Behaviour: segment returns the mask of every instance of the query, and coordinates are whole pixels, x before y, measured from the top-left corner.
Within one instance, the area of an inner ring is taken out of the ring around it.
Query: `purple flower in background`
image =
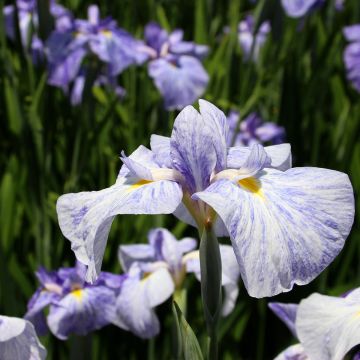
[[[360,344],[360,319],[359,315],[360,303],[360,287],[341,297],[334,297],[322,295],[315,293],[301,301],[299,305],[295,304],[269,303],[271,309],[287,326],[295,337],[299,339],[300,344],[291,346],[276,357],[276,360],[308,360],[312,359],[331,360],[342,360],[349,351],[355,346]],[[360,354],[359,352],[353,359],[357,359]]]
[[[90,332],[100,328],[111,323],[123,328],[126,328],[117,317],[115,308],[116,298],[120,291],[121,286],[126,276],[116,275],[104,272],[100,274],[98,280],[92,285],[85,283],[84,278],[86,268],[80,262],[73,268],[61,268],[57,271],[50,271],[40,268],[36,274],[41,285],[29,301],[28,308],[25,318],[29,320],[35,325],[36,329],[39,334],[45,334],[49,328],[52,333],[60,339],[65,340],[71,334],[85,335]],[[49,313],[45,319],[44,308],[49,306]]]
[[[281,0],[282,5],[286,14],[290,17],[292,17],[296,18],[304,16],[309,12],[314,9],[324,4],[325,0]]]
[[[343,31],[345,37],[350,43],[345,49],[343,56],[344,61],[347,73],[347,78],[352,84],[357,91],[360,92],[360,24],[356,24],[351,26],[345,27]]]
[[[239,23],[238,28],[238,37],[240,45],[244,55],[245,60],[257,60],[261,49],[264,44],[271,29],[269,21],[262,23],[256,33],[254,33],[255,29],[255,24],[253,16],[249,15],[244,20]]]
[[[37,63],[43,59],[44,53],[43,44],[37,34],[38,23],[37,4],[36,0],[17,0],[16,3],[18,10],[19,25],[21,40],[23,47],[31,51],[34,63]],[[55,26],[58,31],[63,31],[71,26],[72,16],[70,12],[62,6],[58,4],[54,1],[50,1],[50,12],[55,21]],[[11,40],[15,40],[16,27],[15,26],[15,5],[9,5],[4,7],[3,11],[5,20],[5,30],[6,34]]]
[[[270,143],[275,145],[283,143],[285,140],[285,129],[272,122],[265,122],[259,117],[257,113],[252,113],[239,123],[239,113],[235,111],[231,111],[227,118],[229,126],[229,131],[227,141],[228,146],[250,146],[259,143]]]
[[[170,138],[156,135],[151,136],[151,150],[141,146],[128,157],[123,152],[121,158],[124,164],[114,185],[104,190],[63,195],[56,201],[59,224],[64,236],[70,240],[77,259],[88,266],[87,279],[93,282],[99,274],[108,236],[114,217],[119,214],[173,214],[185,222],[197,226],[201,233],[205,226],[211,226],[218,236],[230,236],[243,280],[250,295],[256,297],[272,296],[291,289],[295,283],[301,285],[307,284],[329,265],[341,250],[351,229],[354,217],[354,198],[352,186],[346,174],[331,170],[311,167],[291,168],[290,144],[273,145],[265,148],[258,143],[249,147],[238,146],[227,148],[228,122],[223,112],[207,101],[200,100],[200,113],[191,106],[187,106],[176,118]]]
[[[146,59],[146,55],[138,50],[141,44],[128,33],[124,30],[118,27],[115,21],[109,17],[105,19],[101,20],[99,14],[99,10],[96,4],[88,7],[88,20],[74,20],[70,29],[66,31],[54,31],[51,35],[47,42],[47,52],[49,64],[49,78],[48,82],[52,85],[60,87],[67,92],[70,84],[77,80],[76,84],[74,83],[76,95],[76,100],[72,103],[77,103],[82,96],[79,89],[83,89],[85,81],[84,73],[90,70],[83,67],[83,61],[86,56],[95,58],[100,64],[98,69],[95,64],[91,71],[96,71],[96,82],[104,82],[104,77],[107,77],[106,83],[113,84],[115,77],[130,65],[142,63]]]
[[[123,245],[119,246],[119,259],[123,269],[131,273],[136,263],[135,278],[144,287],[151,275],[164,277],[164,281],[152,282],[153,290],[150,294],[163,294],[162,302],[168,299],[176,289],[181,289],[187,273],[194,273],[200,281],[200,268],[199,251],[194,251],[198,242],[192,238],[185,238],[179,241],[166,229],[158,228],[150,231],[148,236],[149,244]],[[137,335],[145,338],[156,335],[159,331],[159,322],[152,309],[153,305],[135,307],[130,311],[125,311],[128,303],[145,304],[151,300],[148,292],[133,289],[131,292],[124,291],[125,284],[134,282],[133,277],[129,276],[124,285],[118,299],[119,315],[124,323]],[[227,316],[233,309],[238,295],[238,283],[240,272],[233,250],[231,246],[222,245],[220,249],[223,262],[222,284],[225,290],[225,297],[222,315]],[[144,316],[150,312],[155,316]],[[161,268],[162,272],[158,273]]]
[[[45,359],[47,353],[45,349],[39,341],[33,326],[29,321],[14,317],[9,317],[0,315],[0,359],[5,360],[13,360],[17,359],[32,360],[41,360]]]
[[[200,60],[208,54],[208,47],[203,45],[198,45],[192,42],[183,41],[183,31],[178,29],[169,34],[156,23],[149,23],[145,29],[145,44],[142,48],[143,53],[150,59],[148,66],[148,71],[150,76],[154,81],[156,86],[164,99],[165,108],[169,110],[176,109],[181,109],[185,106],[191,104],[199,98],[204,92],[209,80],[209,77]]]

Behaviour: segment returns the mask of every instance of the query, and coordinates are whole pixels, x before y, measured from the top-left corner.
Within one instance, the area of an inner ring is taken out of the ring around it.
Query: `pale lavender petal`
[[[209,77],[200,61],[194,57],[184,55],[179,57],[175,63],[162,58],[150,62],[148,68],[149,75],[154,81],[156,86],[164,99],[164,104],[166,109],[171,110],[176,109],[180,110],[186,106],[191,104],[199,98],[204,92],[209,81]]]
[[[273,302],[275,303],[269,303],[268,305],[271,310],[284,322],[289,329],[293,335],[293,336],[297,338],[295,324],[298,305],[296,304],[288,303],[290,304],[279,303]]]
[[[200,98],[199,103],[200,113],[204,120],[205,124],[209,127],[211,132],[213,135],[213,146],[214,146],[217,158],[215,169],[216,172],[222,171],[226,168],[227,152],[227,140],[229,128],[225,114],[215,106],[209,102],[201,99]]]
[[[179,171],[185,179],[187,187],[190,193],[204,189],[210,184],[210,177],[216,165],[216,153],[213,144],[213,136],[209,128],[206,124],[203,118],[193,107],[189,106],[180,112],[175,121],[171,137],[171,156],[173,164],[173,168]]]
[[[222,314],[224,316],[228,316],[233,310],[235,306],[239,291],[238,283],[240,276],[240,269],[235,256],[233,248],[229,245],[220,245],[220,250],[222,266],[222,285],[224,288],[224,292],[225,292],[223,301]]]
[[[290,144],[278,144],[280,145],[265,146],[264,149],[266,153],[271,159],[271,163],[266,163],[267,167],[274,168],[283,171],[288,170],[292,165],[291,148]],[[228,168],[238,169],[243,167],[250,153],[250,148],[243,146],[237,146],[228,148],[227,165]]]
[[[46,350],[38,340],[34,327],[29,321],[14,317],[0,316],[0,359],[5,360],[25,359],[32,360],[41,360],[45,359],[47,354]]]
[[[159,165],[162,166],[169,168],[172,168],[172,164],[170,154],[170,139],[171,138],[154,134],[152,134],[150,139],[150,143],[151,149],[155,155],[156,160]]]
[[[114,291],[104,286],[97,286],[72,291],[67,295],[56,305],[51,305],[48,317],[48,324],[51,331],[54,335],[60,339],[65,340],[70,334],[85,335],[93,331],[113,322],[117,323],[117,317],[115,311],[116,298]]]
[[[356,24],[354,25],[348,26],[343,29],[343,32],[346,39],[347,40],[351,42],[356,41],[360,41],[360,24]]]
[[[271,160],[271,168],[274,168],[282,171],[286,171],[292,167],[292,163],[291,148],[290,144],[286,143],[283,144],[275,145],[264,147],[265,152],[270,156]]]
[[[81,104],[82,100],[83,94],[86,78],[84,74],[80,74],[75,78],[71,92],[71,103],[73,106]]]
[[[72,242],[71,246],[78,260],[89,266],[86,277],[87,281],[93,282],[99,274],[109,232],[114,216],[118,214],[166,214],[171,213],[175,210],[182,199],[182,189],[176,182],[166,180],[154,182],[140,181],[136,182],[123,179],[123,181],[118,180],[116,184],[104,190],[62,195],[57,202],[57,209],[59,224],[64,236]]]
[[[340,298],[322,295],[316,293],[301,301],[298,308],[296,323],[297,334],[306,352],[311,359],[338,360],[342,360],[348,352],[355,346],[360,344],[360,324],[359,311],[360,291],[359,289],[350,297]]]
[[[150,338],[158,334],[160,327],[159,322],[153,308],[167,300],[174,291],[174,284],[170,274],[166,269],[162,268],[154,272],[142,279],[141,274],[138,269],[132,268],[126,281],[124,281],[121,292],[117,300],[117,312],[118,316],[134,334],[142,338]]]
[[[155,261],[155,251],[153,246],[146,244],[133,244],[129,245],[120,245],[118,249],[118,256],[121,266],[124,271],[128,271],[131,266],[134,262],[144,262]]]
[[[262,172],[258,179],[250,178],[239,181],[239,185],[226,180],[215,181],[206,191],[194,195],[193,198],[202,200],[207,203],[220,215],[228,229],[240,267],[243,280],[250,295],[256,297],[274,296],[278,293],[291,290],[294,284],[303,285],[309,283],[329,265],[341,250],[352,226],[354,215],[354,197],[352,187],[347,175],[339,172],[325,169],[306,168],[295,168],[282,172],[271,169]]]
[[[300,344],[296,344],[289,347],[279,354],[274,360],[311,360],[306,354],[302,345]]]
[[[281,0],[284,10],[288,16],[296,18],[304,16],[316,3],[319,0]]]

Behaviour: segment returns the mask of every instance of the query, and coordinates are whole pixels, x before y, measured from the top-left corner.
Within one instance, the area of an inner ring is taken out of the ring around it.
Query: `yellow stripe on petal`
[[[142,180],[139,181],[130,186],[129,191],[131,191],[135,190],[140,187],[147,184],[152,183],[152,181],[142,179]]]
[[[259,180],[253,177],[249,177],[238,181],[238,183],[241,187],[255,195],[260,196],[261,198],[265,198],[261,189],[261,185]]]
[[[77,289],[71,292],[71,293],[77,300],[81,301],[83,297],[83,289]]]

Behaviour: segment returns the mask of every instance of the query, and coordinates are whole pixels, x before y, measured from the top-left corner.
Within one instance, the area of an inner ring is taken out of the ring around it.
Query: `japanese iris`
[[[199,251],[194,250],[197,244],[196,240],[192,238],[185,238],[178,241],[168,230],[161,228],[150,230],[148,236],[149,244],[120,245],[118,254],[121,265],[127,276],[123,283],[117,302],[118,315],[127,328],[137,335],[143,338],[148,338],[156,335],[160,329],[159,321],[154,311],[154,307],[167,300],[176,290],[181,290],[187,273],[193,273],[200,280],[200,264]],[[224,265],[222,269],[222,282],[225,292],[225,297],[222,312],[225,317],[233,310],[238,294],[238,286],[239,270],[233,250],[230,245],[221,245],[220,250],[222,261]]]
[[[148,71],[156,86],[163,97],[165,108],[169,110],[176,109],[181,109],[197,100],[204,92],[209,80],[209,77],[200,60],[208,54],[208,47],[183,40],[183,31],[179,29],[174,30],[170,34],[156,23],[149,23],[145,29],[145,43],[141,50],[149,58]]]
[[[271,296],[291,289],[295,283],[301,285],[309,283],[335,258],[342,248],[352,226],[354,215],[353,189],[347,175],[336,171],[311,167],[291,168],[290,144],[284,144],[265,147],[257,143],[251,147],[227,147],[228,124],[224,113],[207,101],[200,100],[200,113],[191,106],[186,107],[176,118],[170,138],[156,135],[151,136],[151,150],[141,146],[128,157],[123,152],[121,158],[124,164],[114,185],[104,190],[63,195],[58,199],[57,208],[59,223],[63,234],[69,239],[78,260],[88,266],[87,279],[93,282],[99,274],[109,232],[114,216],[118,214],[173,214],[185,222],[197,226],[200,232],[211,227],[218,236],[230,236],[243,280],[250,295],[256,297]]]
[[[118,275],[102,272],[97,280],[95,284],[88,284],[84,281],[85,267],[82,263],[78,263],[74,268],[61,268],[57,271],[48,271],[42,268],[39,269],[36,274],[41,284],[28,303],[28,310],[24,317],[33,323],[38,333],[43,335],[46,334],[48,329],[58,338],[64,340],[71,334],[85,335],[93,331],[111,323],[116,325],[122,328],[126,328],[116,314],[116,299],[119,293],[125,277],[124,275]],[[44,309],[49,306],[49,313],[45,319]]]
[[[343,359],[352,348],[360,344],[360,319],[359,315],[360,307],[360,287],[340,297],[327,296],[316,293],[301,301],[299,305],[295,304],[270,303],[269,306],[272,310],[287,326],[295,337],[300,340],[300,344],[292,345],[277,356],[276,360],[288,359],[291,360],[304,359],[339,360]],[[353,359],[358,359],[360,355],[359,351]]]

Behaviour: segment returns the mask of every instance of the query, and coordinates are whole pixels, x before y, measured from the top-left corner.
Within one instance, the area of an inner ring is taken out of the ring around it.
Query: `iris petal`
[[[348,351],[360,343],[360,289],[356,289],[351,295],[344,298],[339,298],[321,295],[316,293],[301,301],[299,305],[296,323],[296,327],[299,339],[310,359],[339,360],[343,359]]]
[[[324,270],[339,253],[352,226],[354,215],[354,202],[352,186],[346,174],[330,170],[315,168],[295,168],[282,172],[269,168],[260,174],[260,193],[251,192],[226,180],[218,180],[203,192],[194,195],[193,198],[202,200],[211,206],[223,220],[228,229],[241,270],[243,280],[250,295],[256,297],[272,296],[291,289],[294,283],[301,285],[308,283]]]
[[[88,271],[86,277],[87,281],[93,282],[100,272],[103,256],[109,232],[114,216],[118,214],[166,214],[171,213],[176,209],[182,198],[182,190],[177,183],[170,181],[144,182],[140,181],[136,183],[124,179],[116,184],[104,190],[62,195],[57,202],[57,210],[60,227],[65,237],[70,240],[77,259],[88,266]]]

